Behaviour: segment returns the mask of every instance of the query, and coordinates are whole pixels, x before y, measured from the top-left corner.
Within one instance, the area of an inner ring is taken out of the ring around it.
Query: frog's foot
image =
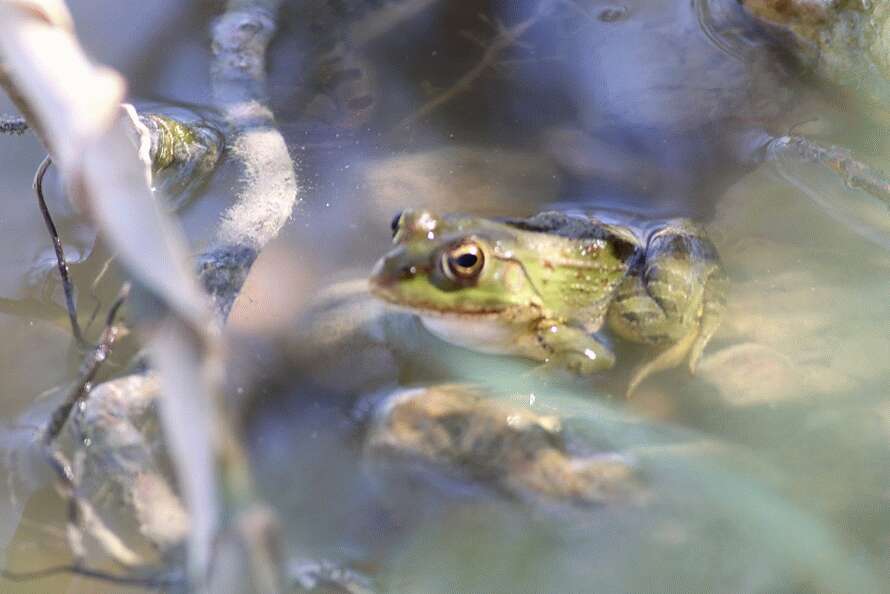
[[[642,267],[636,274],[630,274],[620,286],[608,313],[609,326],[619,335],[630,340],[663,348],[655,359],[635,370],[628,391],[629,395],[650,374],[679,365],[687,358],[690,372],[694,371],[705,347],[717,329],[724,309],[728,281],[720,267],[716,249],[699,228],[690,221],[680,219],[671,222],[650,237]]]
[[[545,320],[538,325],[537,334],[538,343],[545,355],[545,363],[535,370],[543,374],[555,369],[566,370],[579,375],[589,375],[609,369],[614,366],[615,357],[608,347],[583,330],[551,320]]]
[[[714,269],[708,277],[704,289],[701,312],[698,331],[689,353],[688,366],[690,373],[694,374],[705,348],[719,326],[726,307],[726,298],[729,283],[728,278],[720,269]]]
[[[694,356],[697,348],[699,358],[707,340],[701,341],[702,331],[696,329],[658,354],[655,358],[639,366],[633,373],[625,395],[629,400],[641,383],[652,374],[678,366],[689,357],[690,371],[693,371],[697,358],[693,361],[690,352]]]

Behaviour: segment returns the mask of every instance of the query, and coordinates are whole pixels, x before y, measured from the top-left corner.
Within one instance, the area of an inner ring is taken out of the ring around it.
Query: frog
[[[651,347],[655,354],[634,370],[625,394],[629,398],[644,380],[655,373],[686,363],[693,374],[705,348],[718,328],[725,308],[729,280],[722,268],[716,248],[700,225],[686,217],[638,225],[608,222],[594,213],[543,212],[527,218],[491,219],[459,214],[441,214],[425,209],[407,209],[392,220],[393,247],[376,264],[369,278],[369,293],[390,305],[414,313],[432,334],[448,342],[478,352],[519,357],[538,362],[541,374],[558,370],[589,377],[612,368],[617,360],[602,332],[607,330],[617,338]]]

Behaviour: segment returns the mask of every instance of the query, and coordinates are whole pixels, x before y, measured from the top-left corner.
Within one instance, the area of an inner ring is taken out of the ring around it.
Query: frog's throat
[[[421,321],[425,328],[440,339],[457,346],[478,352],[499,355],[520,354],[517,349],[518,339],[516,328],[509,324],[505,324],[500,318],[479,319],[477,315],[471,319],[452,316],[442,317],[436,317],[420,314]]]

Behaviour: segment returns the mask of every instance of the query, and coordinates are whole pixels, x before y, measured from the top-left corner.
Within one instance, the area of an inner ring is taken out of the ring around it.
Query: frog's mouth
[[[412,313],[423,317],[446,318],[492,318],[500,316],[504,311],[504,307],[468,307],[464,305],[459,308],[447,308],[425,301],[408,299],[402,292],[398,291],[398,282],[376,275],[372,275],[368,282],[369,293],[386,303],[393,308]]]

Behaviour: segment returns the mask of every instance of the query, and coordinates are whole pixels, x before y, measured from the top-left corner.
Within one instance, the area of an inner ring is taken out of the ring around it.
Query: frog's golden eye
[[[484,256],[482,248],[474,242],[463,242],[449,249],[443,253],[442,264],[443,271],[448,278],[455,281],[470,281],[476,279],[482,271],[484,264]]]

